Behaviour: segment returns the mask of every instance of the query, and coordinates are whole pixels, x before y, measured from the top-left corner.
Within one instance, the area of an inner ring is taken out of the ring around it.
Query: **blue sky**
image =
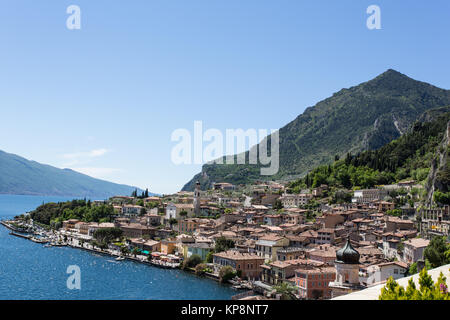
[[[69,167],[109,181],[134,185],[159,193],[177,192],[202,167],[198,164],[177,166],[171,162],[171,133],[178,128],[193,130],[194,120],[201,120],[205,128],[275,129],[284,126],[310,106],[340,90],[369,80],[391,67],[411,77],[446,89],[450,88],[450,32],[450,1],[385,1],[213,0],[169,1],[43,0],[37,1],[7,0],[0,2],[0,118],[0,149],[62,168]],[[73,3],[81,8],[81,30],[67,30],[66,25],[66,8]],[[381,30],[370,30],[366,27],[367,7],[373,4],[381,7]]]

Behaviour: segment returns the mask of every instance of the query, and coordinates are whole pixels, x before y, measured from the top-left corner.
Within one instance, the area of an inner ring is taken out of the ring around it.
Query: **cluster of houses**
[[[381,188],[355,191],[351,203],[330,205],[326,203],[319,203],[315,218],[308,216],[307,204],[320,198],[327,188],[326,184],[299,194],[288,194],[285,185],[278,183],[261,183],[252,185],[243,192],[240,187],[225,183],[216,183],[209,191],[201,191],[198,183],[194,192],[185,192],[159,197],[154,196],[142,199],[120,196],[109,199],[117,215],[113,223],[88,223],[72,220],[64,221],[63,228],[90,237],[98,228],[115,227],[121,228],[130,248],[136,247],[152,255],[171,255],[187,259],[193,255],[199,255],[217,274],[223,266],[230,266],[237,271],[240,277],[266,290],[285,282],[297,288],[297,296],[304,299],[327,299],[380,283],[391,277],[397,279],[405,276],[411,263],[422,262],[424,251],[433,235],[449,235],[450,220],[448,207],[437,209],[405,210],[401,217],[389,215],[387,211],[395,209],[394,202],[386,201],[387,191]],[[218,237],[234,241],[234,248],[215,253],[215,244]],[[283,206],[275,208],[277,203]]]

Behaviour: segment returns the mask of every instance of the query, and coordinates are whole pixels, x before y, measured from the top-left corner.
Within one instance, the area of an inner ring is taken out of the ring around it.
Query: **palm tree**
[[[124,247],[121,247],[121,252],[123,256],[124,254],[124,256],[128,255],[130,251],[129,250],[126,246],[122,246]]]
[[[297,292],[297,289],[293,286],[285,282],[281,282],[283,283],[279,284],[273,288],[275,289],[277,294],[281,294],[281,299],[284,300],[295,300],[296,298],[294,294]]]
[[[136,255],[140,253],[140,249],[136,247],[134,247],[132,251],[132,253],[136,259]]]

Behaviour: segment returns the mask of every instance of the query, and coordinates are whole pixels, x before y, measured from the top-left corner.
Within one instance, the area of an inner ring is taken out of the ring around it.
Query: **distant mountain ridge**
[[[271,176],[260,176],[259,165],[230,165],[206,164],[202,167],[202,172],[196,175],[181,190],[193,190],[196,180],[200,181],[202,188],[209,187],[212,182],[248,183],[256,180],[277,179],[293,179],[303,176],[310,170],[320,165],[333,162],[335,155],[342,156],[349,152],[355,154],[362,151],[376,149],[397,138],[407,131],[411,124],[427,110],[450,104],[450,90],[442,89],[426,83],[415,80],[394,70],[390,69],[371,80],[347,89],[343,89],[312,107],[308,108],[294,120],[279,130],[280,152],[280,169],[277,175]]]
[[[62,196],[107,198],[116,195],[129,195],[137,188],[139,193],[143,191],[138,188],[126,185],[114,183],[94,178],[70,169],[60,169],[52,166],[39,163],[35,161],[31,161],[17,155],[4,152],[0,150],[0,194],[15,194],[30,195],[53,196]]]

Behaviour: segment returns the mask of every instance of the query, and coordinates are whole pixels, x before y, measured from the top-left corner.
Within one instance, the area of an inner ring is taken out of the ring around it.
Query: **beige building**
[[[276,235],[267,235],[269,236],[264,236],[259,239],[255,244],[255,251],[257,255],[264,258],[266,262],[269,261],[277,261],[277,251],[282,248],[289,246],[289,240],[285,237],[280,236]]]
[[[213,255],[213,262],[217,270],[224,266],[230,266],[237,271],[240,271],[242,279],[261,279],[262,270],[261,265],[264,264],[264,258],[252,253],[242,253],[236,250],[227,250],[229,251],[217,253]]]
[[[311,199],[313,198],[313,194],[306,194],[302,193],[304,194],[285,194],[281,197],[279,198],[284,208],[292,208],[302,206],[308,204]]]
[[[353,203],[366,204],[375,201],[381,200],[385,197],[386,197],[388,193],[387,190],[383,189],[363,189],[361,190],[355,190],[354,193],[352,200]]]
[[[419,260],[423,259],[423,256],[425,248],[429,245],[430,241],[425,239],[418,238],[414,238],[403,242],[404,247],[403,254],[403,261],[407,263],[413,263],[418,261]]]

